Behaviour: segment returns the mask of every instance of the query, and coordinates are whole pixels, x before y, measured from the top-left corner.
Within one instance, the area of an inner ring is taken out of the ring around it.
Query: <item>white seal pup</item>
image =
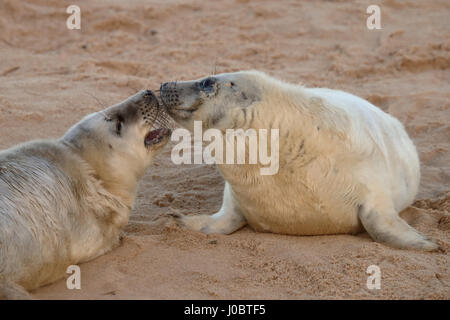
[[[151,91],[143,90],[123,102],[87,116],[72,128],[60,139],[33,141],[0,152],[0,299],[29,298],[28,291],[62,278],[68,266],[88,261],[109,251],[119,244],[120,229],[126,224],[132,207],[138,182],[158,152],[167,143],[170,129],[164,127],[164,115],[160,115],[158,100]]]
[[[357,233],[365,229],[374,240],[394,247],[433,250],[438,248],[436,242],[419,233],[399,217],[398,213],[412,203],[418,191],[420,176],[420,166],[416,148],[400,122],[365,100],[345,92],[322,88],[308,88],[283,82],[256,71],[247,71],[211,76],[197,80],[165,83],[160,87],[160,98],[170,114],[179,124],[192,131],[195,120],[202,121],[203,129],[216,128],[225,133],[227,129],[279,129],[279,171],[273,175],[260,175],[259,165],[242,165],[218,164],[219,168],[226,182],[221,209],[213,215],[181,216],[180,221],[189,228],[207,233],[229,234],[247,224],[259,231],[296,235],[313,235]]]

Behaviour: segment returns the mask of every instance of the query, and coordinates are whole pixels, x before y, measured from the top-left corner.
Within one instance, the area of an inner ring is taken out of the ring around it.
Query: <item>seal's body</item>
[[[293,235],[313,235],[347,233],[357,233],[364,227],[374,239],[397,247],[433,250],[438,248],[437,244],[420,234],[399,217],[397,213],[412,203],[417,193],[420,179],[420,169],[418,157],[415,147],[399,121],[363,99],[341,91],[326,89],[310,89],[297,85],[291,85],[269,77],[263,73],[254,71],[218,75],[198,80],[163,84],[161,88],[161,98],[173,118],[188,129],[192,129],[194,119],[202,121],[204,128],[218,128],[225,133],[226,129],[279,129],[279,172],[274,175],[260,175],[259,165],[218,165],[226,181],[223,204],[219,212],[211,216],[205,215],[181,217],[181,222],[190,228],[208,233],[231,233],[247,223],[256,230]]]
[[[150,91],[143,91],[119,104],[88,116],[69,130],[61,139],[29,142],[0,152],[0,298],[27,298],[25,289],[30,290],[62,278],[68,266],[90,260],[109,251],[119,244],[119,230],[127,223],[138,181],[156,153],[167,141],[168,129],[151,130],[153,121],[149,122],[149,116],[157,106],[157,100]]]

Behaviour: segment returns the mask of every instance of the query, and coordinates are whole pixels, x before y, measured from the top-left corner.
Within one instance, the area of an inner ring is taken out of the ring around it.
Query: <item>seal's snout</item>
[[[154,93],[150,90],[142,90],[130,97],[118,105],[120,105],[126,108],[132,106],[148,106],[157,107],[159,104],[158,100]]]
[[[139,98],[138,102],[139,110],[140,114],[146,125],[156,127],[170,127],[170,118],[166,111],[164,106],[160,105],[159,101],[155,94],[150,90],[142,90],[139,94]]]
[[[159,105],[158,99],[157,98],[155,94],[150,90],[143,90],[143,98],[145,103],[149,105],[155,105],[155,106]]]
[[[160,90],[160,96],[162,104],[166,107],[173,107],[178,105],[181,103],[179,99],[179,94],[177,86],[177,82],[166,82],[161,85]]]
[[[165,107],[159,103],[159,100],[153,92],[149,90],[142,90],[142,96],[143,102],[141,104],[139,109],[145,124],[150,127],[150,131],[147,132],[144,139],[144,143],[147,148],[157,145],[165,145],[161,142],[166,142],[171,133],[171,127],[173,127],[170,117],[167,113]]]

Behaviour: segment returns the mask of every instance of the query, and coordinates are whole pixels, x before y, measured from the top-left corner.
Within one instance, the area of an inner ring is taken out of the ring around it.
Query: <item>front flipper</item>
[[[202,232],[206,234],[230,234],[243,227],[247,223],[245,218],[236,207],[231,192],[229,184],[226,182],[224,193],[222,207],[218,212],[212,215],[197,215],[189,216],[179,215],[175,217],[181,224],[191,230]]]

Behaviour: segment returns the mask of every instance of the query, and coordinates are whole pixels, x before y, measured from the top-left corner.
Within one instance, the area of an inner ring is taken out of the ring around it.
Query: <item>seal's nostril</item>
[[[143,97],[141,101],[140,102],[144,104],[144,111],[148,104],[152,105],[159,104],[158,100],[154,93],[150,90],[145,90],[143,94]]]
[[[160,91],[167,90],[171,90],[171,84],[170,82],[166,82],[166,83],[161,84],[160,89]]]

